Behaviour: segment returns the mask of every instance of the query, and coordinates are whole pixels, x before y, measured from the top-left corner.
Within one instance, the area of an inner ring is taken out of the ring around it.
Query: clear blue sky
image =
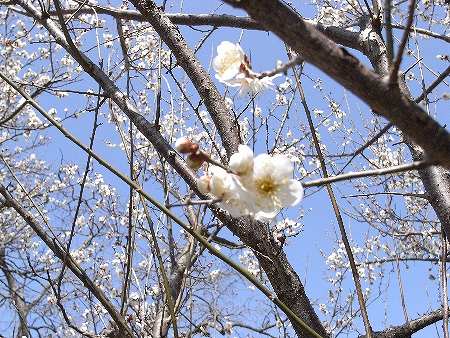
[[[291,239],[286,249],[291,262],[304,282],[309,298],[324,304],[327,300],[328,284],[326,280],[329,273],[321,251],[328,255],[331,251],[339,234],[333,211],[325,189],[306,197],[300,208],[304,210],[304,230],[298,237]],[[277,60],[287,61],[287,57],[283,46],[273,34],[257,31],[243,31],[239,29],[223,28],[214,32],[200,50],[198,55],[204,66],[208,66],[220,41],[225,40],[236,42],[241,38],[241,44],[245,51],[251,56],[253,68],[258,71],[273,69]],[[428,263],[411,263],[407,269],[402,265],[401,275],[410,319],[431,309],[436,309],[438,305],[436,301],[439,297],[438,281],[431,281]],[[389,286],[380,299],[373,300],[368,307],[369,314],[374,330],[384,329],[386,322],[390,324],[400,324],[404,322],[394,265],[386,265],[386,272],[393,271],[382,286]],[[81,164],[85,162],[85,156],[55,131],[50,132],[61,152],[53,151],[41,154],[56,165],[62,153],[65,160]],[[119,150],[102,146],[100,140],[113,139],[118,137],[110,134],[109,128],[100,128],[98,134],[97,150],[123,171],[127,172],[127,162],[124,154]],[[333,98],[342,103],[346,92],[332,80],[310,66],[306,66],[306,71],[309,76],[322,79],[326,91],[333,93]],[[92,113],[77,120],[67,122],[65,126],[80,137],[87,144],[91,129]],[[187,13],[207,13],[219,7],[220,1],[185,0],[183,11]],[[359,223],[344,215],[344,220],[348,233],[359,244],[367,234],[374,234],[367,224]],[[364,118],[370,118],[370,111],[362,102],[350,97],[351,110],[345,112],[355,120],[356,128],[362,131],[360,109]],[[306,94],[311,108],[327,110],[327,103],[323,101],[320,93],[312,88],[311,82],[305,82]],[[276,91],[268,91],[257,97],[257,103],[263,108],[263,112],[269,108],[276,95]],[[67,106],[69,102],[76,104],[75,97],[60,101],[61,106],[44,94],[40,101],[46,109],[56,106],[59,108]],[[354,192],[352,188],[345,183],[338,183],[335,190],[340,204],[344,207],[348,206],[346,201],[339,196]],[[182,30],[191,47],[195,46],[202,34],[183,26]],[[434,51],[422,56],[427,64],[437,70],[442,70],[445,64],[436,60]],[[298,133],[296,122],[307,123],[303,112],[300,108],[293,111],[299,115],[291,118],[289,127]],[[105,172],[108,181],[116,186],[125,199],[129,190],[116,179]],[[315,6],[296,2],[302,14],[309,18],[315,11]],[[430,40],[422,42],[428,50],[443,50],[443,44]],[[323,129],[322,138],[330,151],[336,151],[337,147]],[[435,327],[431,326],[414,337],[426,337],[437,336]],[[244,15],[225,5],[221,5],[217,12]],[[438,118],[443,123],[448,123],[448,116],[441,116],[445,109],[441,103]],[[295,218],[300,209],[296,207],[286,212],[289,217]],[[79,84],[79,88],[91,87],[96,90],[95,82]],[[254,297],[257,292],[249,293],[245,289],[240,291],[242,296]],[[353,289],[353,283],[348,279],[343,288]],[[238,98],[237,105],[246,105],[246,98]],[[260,140],[256,149],[257,153],[264,151]],[[160,192],[148,187],[153,195],[160,196]],[[426,78],[429,83],[434,78],[426,71]],[[413,93],[420,94],[420,87],[413,87]],[[275,81],[279,83],[284,82],[284,76]],[[217,83],[220,90],[224,91],[224,85]],[[438,278],[437,269],[433,268],[434,275]],[[374,295],[379,285],[374,284]],[[171,11],[178,12],[179,8],[174,7]],[[363,327],[359,319],[361,331]],[[404,67],[410,63],[404,62]],[[99,172],[104,172],[100,167]]]

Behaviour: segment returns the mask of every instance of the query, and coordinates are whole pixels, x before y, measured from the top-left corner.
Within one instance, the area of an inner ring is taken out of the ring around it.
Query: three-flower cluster
[[[292,178],[293,174],[293,164],[285,155],[279,154],[275,155],[261,154],[255,157],[252,150],[247,145],[239,145],[238,152],[231,156],[227,170],[217,165],[210,164],[207,172],[198,179],[198,188],[202,193],[213,195],[218,201],[219,206],[235,217],[249,215],[258,220],[268,220],[274,218],[284,207],[293,206],[299,203],[303,197],[303,188],[300,182]],[[193,145],[194,143],[186,138],[178,139],[176,146],[177,150],[183,153],[189,153],[188,157],[199,153],[205,162],[213,162],[206,159],[207,155]]]
[[[249,60],[242,49],[239,44],[235,44],[228,41],[222,41],[217,48],[217,55],[213,60],[213,67],[216,72],[216,78],[221,82],[232,87],[240,87],[240,94],[242,95],[248,92],[257,93],[264,89],[273,86],[272,79],[276,76],[262,76],[262,74],[254,72],[251,67]]]

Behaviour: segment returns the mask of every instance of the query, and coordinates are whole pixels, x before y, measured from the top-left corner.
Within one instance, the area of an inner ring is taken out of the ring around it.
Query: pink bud
[[[187,165],[192,169],[196,171],[197,170],[200,168],[205,161],[206,159],[205,154],[201,152],[197,152],[199,153],[192,153],[187,156],[186,161]]]

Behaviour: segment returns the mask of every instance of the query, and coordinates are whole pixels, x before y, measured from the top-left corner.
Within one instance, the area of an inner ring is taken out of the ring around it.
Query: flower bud
[[[190,154],[197,152],[199,148],[198,144],[193,142],[189,139],[185,137],[180,137],[182,138],[178,138],[175,144],[175,149],[179,152],[183,154],[187,154],[192,153]]]
[[[235,173],[239,175],[246,175],[250,173],[253,169],[253,152],[248,146],[244,145],[239,145],[238,152],[232,155],[229,162],[229,166],[231,170]]]
[[[192,153],[187,156],[186,161],[187,165],[192,169],[196,171],[200,168],[205,161],[205,156],[203,153],[199,152],[200,153]]]
[[[210,186],[211,176],[207,175],[204,175],[198,179],[197,184],[198,188],[201,193],[206,194],[210,192],[211,190]]]

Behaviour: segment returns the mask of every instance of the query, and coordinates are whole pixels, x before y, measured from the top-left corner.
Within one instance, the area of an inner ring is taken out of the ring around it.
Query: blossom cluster
[[[250,215],[259,220],[266,220],[274,218],[284,207],[293,206],[299,203],[303,197],[303,187],[298,180],[292,179],[293,173],[293,165],[286,155],[279,154],[271,156],[267,154],[261,154],[255,157],[252,150],[247,145],[239,145],[237,153],[233,154],[230,158],[228,170],[216,165],[210,165],[207,173],[198,179],[198,188],[202,193],[213,195],[219,202],[219,206],[235,217]],[[198,146],[192,146],[192,141],[183,138],[177,141],[176,149],[183,153],[192,148],[198,153]]]
[[[226,41],[222,41],[217,48],[217,55],[213,60],[213,67],[216,72],[216,78],[221,82],[232,87],[240,87],[240,94],[243,95],[250,92],[255,94],[274,85],[272,81],[275,76],[265,76],[252,70],[249,60],[242,49],[239,44]]]

